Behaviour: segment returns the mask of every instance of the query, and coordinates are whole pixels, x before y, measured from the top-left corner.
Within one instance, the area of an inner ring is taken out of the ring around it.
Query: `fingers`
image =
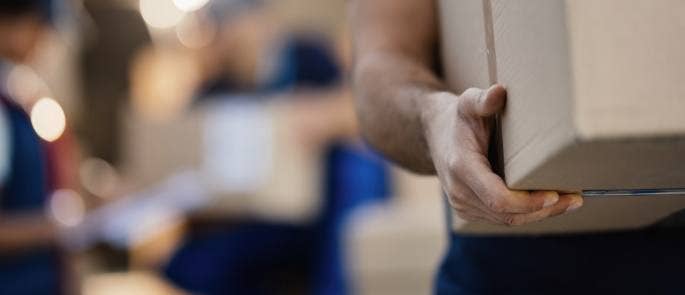
[[[563,195],[559,197],[559,201],[553,205],[532,213],[524,214],[511,214],[500,216],[502,224],[515,226],[537,222],[545,219],[563,214],[577,209],[581,207],[583,203],[583,198],[579,195]]]
[[[550,191],[533,191],[527,194],[532,198],[542,196],[555,196],[556,202],[552,204],[548,204],[541,209],[528,213],[505,213],[495,212],[489,208],[479,200],[476,194],[463,185],[460,184],[452,188],[452,194],[448,195],[450,205],[458,216],[464,220],[469,221],[478,221],[504,225],[521,225],[538,221],[580,208],[583,204],[583,200],[581,196],[576,194],[564,194],[560,195],[556,192]]]
[[[576,210],[583,205],[583,199],[580,195],[574,194],[558,195],[558,202],[534,212],[528,213],[497,213],[481,206],[472,204],[474,203],[463,201],[470,196],[459,197],[455,196],[450,196],[450,204],[454,211],[461,219],[474,222],[477,221],[503,225],[512,226],[517,226],[541,221],[542,220]],[[551,192],[545,191],[535,191],[530,193],[531,195],[548,194]],[[475,197],[475,194],[470,197]]]
[[[469,89],[460,96],[461,102],[460,106],[463,112],[480,117],[490,117],[498,113],[504,108],[506,101],[506,89],[500,85],[492,85],[489,89],[485,90],[474,88]]]
[[[499,219],[495,217],[495,214],[488,209],[477,197],[471,190],[464,186],[454,189],[452,194],[448,194],[448,200],[450,205],[457,215],[461,218],[468,221],[481,221],[491,223],[502,223]]]
[[[459,157],[449,159],[442,177],[447,188],[451,187],[450,203],[459,216],[467,220],[480,220],[498,224],[513,225],[519,225],[534,222],[564,213],[582,206],[583,200],[579,195],[561,195],[553,191],[537,191],[531,192],[510,190],[499,176],[492,172],[489,162],[485,155],[487,149],[488,123],[489,118],[502,110],[506,102],[506,89],[500,85],[495,85],[486,90],[472,88],[466,91],[458,99],[458,120],[462,119],[456,132]]]
[[[494,218],[492,214],[481,209],[477,207],[465,204],[463,205],[452,206],[453,209],[457,216],[466,221],[477,222],[497,223],[501,223],[499,220]]]
[[[524,191],[515,191],[509,190],[504,182],[499,176],[492,172],[485,156],[477,154],[473,154],[471,159],[464,166],[465,170],[463,174],[466,183],[483,203],[487,208],[496,213],[528,213],[535,212],[556,203],[559,199],[558,193],[552,191],[531,193]]]

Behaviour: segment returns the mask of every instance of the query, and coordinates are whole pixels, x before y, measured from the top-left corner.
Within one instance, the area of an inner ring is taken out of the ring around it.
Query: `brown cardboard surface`
[[[217,105],[205,105],[196,108],[173,120],[159,121],[150,120],[134,112],[126,112],[124,159],[123,172],[135,190],[141,190],[154,185],[179,172],[190,170],[200,171],[214,197],[209,209],[214,213],[243,215],[295,224],[310,222],[319,212],[321,206],[319,177],[321,168],[319,161],[320,155],[318,150],[304,149],[290,122],[287,106],[279,103],[274,103],[263,107],[268,119],[270,134],[269,142],[273,144],[265,158],[269,159],[270,169],[263,183],[253,192],[238,193],[213,186],[211,174],[206,167],[206,162],[216,160],[207,157],[206,121],[208,120],[208,111]],[[256,126],[245,126],[245,128],[259,128]]]
[[[471,87],[487,88],[489,86],[488,57],[485,35],[485,24],[482,18],[483,14],[483,2],[478,0],[448,0],[440,2],[440,13],[442,36],[441,42],[447,46],[443,47],[443,53],[442,57],[444,65],[451,65],[444,67],[446,76],[451,77],[450,86],[455,92],[460,93]]]
[[[586,139],[603,138],[656,136],[682,136],[685,132],[685,40],[685,20],[683,16],[685,2],[680,0],[656,0],[650,1],[630,0],[574,1],[567,0],[569,36],[572,50],[571,60],[574,68],[576,119],[580,135]]]
[[[685,2],[674,0],[645,1],[631,0],[441,0],[440,4],[445,72],[448,83],[457,93],[468,87],[488,87],[484,76],[493,76],[508,88],[507,108],[501,118],[505,178],[508,185],[515,189],[544,189],[577,191],[593,189],[649,189],[685,187],[685,135],[685,38],[685,22],[679,14],[685,7]],[[588,231],[634,228],[653,223],[685,206],[684,197],[645,197],[586,199],[586,208],[577,213],[521,228],[493,228],[456,222],[455,229],[466,232],[500,233],[532,233]],[[493,65],[481,57],[483,52],[496,53]],[[490,26],[492,31],[492,45],[482,39]],[[483,74],[475,68],[495,69],[496,73]],[[485,23],[482,27],[476,26],[477,22]]]
[[[526,181],[532,172],[567,146],[573,143],[575,133],[572,119],[573,98],[568,59],[568,46],[566,38],[565,13],[563,1],[537,0],[527,1],[493,0],[492,7],[495,49],[497,53],[498,82],[502,83],[508,87],[508,98],[506,110],[501,119],[504,163],[507,183],[513,188],[522,189],[533,189],[537,187],[522,187],[520,183]],[[562,183],[547,183],[547,185],[562,185]]]

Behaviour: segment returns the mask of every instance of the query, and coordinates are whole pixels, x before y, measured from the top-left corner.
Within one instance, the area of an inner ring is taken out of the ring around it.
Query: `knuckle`
[[[463,155],[455,155],[449,160],[448,165],[452,178],[460,180],[461,179],[466,175],[467,168],[468,162],[464,157]]]
[[[496,198],[490,198],[486,203],[487,206],[493,211],[497,213],[502,213],[506,212],[507,208],[507,204],[502,199]]]
[[[481,96],[484,91],[482,89],[474,87],[472,87],[465,90],[462,95],[464,97],[473,98],[477,98]]]
[[[516,226],[524,224],[524,220],[516,215],[505,215],[503,219],[503,223],[508,226]]]
[[[462,186],[457,183],[452,185],[450,190],[448,194],[452,200],[458,203],[464,204],[469,202],[473,197],[471,193],[466,189]]]
[[[460,168],[462,165],[464,161],[462,156],[456,155],[453,156],[449,158],[448,163],[447,163],[450,170],[450,171],[454,171]]]
[[[465,169],[462,164],[456,160],[450,164],[449,176],[451,180],[455,185],[462,182],[464,179],[464,171]],[[455,190],[459,190],[459,188],[454,188]]]
[[[459,98],[457,105],[458,114],[463,115],[469,113],[473,108],[475,103],[481,95],[481,90],[477,88],[470,88],[465,91],[462,94]]]
[[[452,199],[448,199],[449,207],[450,207],[452,211],[458,212],[463,211],[462,205],[461,207],[458,202],[456,202]]]
[[[478,219],[471,215],[466,212],[467,211],[459,210],[455,209],[456,216],[463,220],[468,221],[477,221]]]
[[[472,115],[471,116],[472,103],[468,97],[463,97],[461,98],[460,98],[457,104],[457,110],[456,114],[460,120],[465,121],[463,120],[468,120]]]
[[[456,193],[454,189],[450,189],[446,188],[445,190],[446,196],[447,194],[447,199],[449,202],[451,207],[455,208],[457,207],[459,203],[460,197],[458,193]]]
[[[481,221],[481,219],[468,215],[464,215],[463,217],[459,217],[462,219],[469,222],[474,222]]]
[[[454,210],[466,213],[470,212],[468,206],[464,205],[464,203],[460,200],[453,200],[450,205]]]
[[[454,208],[456,210],[465,210],[467,207],[464,202],[464,196],[460,194],[450,194],[448,198],[449,200],[450,206]]]

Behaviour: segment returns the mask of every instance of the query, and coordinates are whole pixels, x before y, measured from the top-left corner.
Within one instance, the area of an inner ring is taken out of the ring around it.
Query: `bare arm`
[[[351,11],[356,57],[354,76],[358,100],[358,113],[364,135],[371,143],[388,157],[406,168],[419,173],[434,174],[435,170],[430,157],[421,116],[427,111],[431,94],[444,89],[443,85],[430,68],[434,61],[433,49],[437,40],[434,1],[400,0],[373,0],[371,1],[353,1]]]
[[[40,213],[33,213],[22,215],[0,215],[0,251],[9,251],[53,245],[57,244],[57,230],[51,222]]]
[[[493,173],[486,156],[492,127],[492,117],[505,106],[506,90],[501,86],[496,85],[487,90],[471,88],[460,95],[449,93],[431,69],[434,59],[434,49],[437,42],[437,29],[434,0],[352,0],[351,13],[355,42],[356,59],[354,77],[361,128],[368,141],[388,157],[404,167],[417,172],[437,175],[452,207],[462,219],[510,225],[518,225],[537,221],[581,207],[583,200],[579,195],[563,195],[550,191],[513,191],[508,189],[502,179]]]

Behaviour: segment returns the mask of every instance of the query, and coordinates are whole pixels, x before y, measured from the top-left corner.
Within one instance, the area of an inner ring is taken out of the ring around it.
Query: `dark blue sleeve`
[[[322,39],[310,38],[300,38],[293,41],[293,56],[295,60],[295,82],[297,86],[312,87],[329,87],[334,85],[340,81],[341,77],[341,70],[337,62],[333,52],[330,47],[326,45]]]
[[[11,132],[12,140],[10,173],[2,191],[2,198],[0,198],[0,208],[5,211],[28,210],[42,209],[46,202],[48,192],[47,183],[46,160],[42,144],[38,136],[35,132],[27,115],[19,107],[8,106],[8,115],[11,125]]]

